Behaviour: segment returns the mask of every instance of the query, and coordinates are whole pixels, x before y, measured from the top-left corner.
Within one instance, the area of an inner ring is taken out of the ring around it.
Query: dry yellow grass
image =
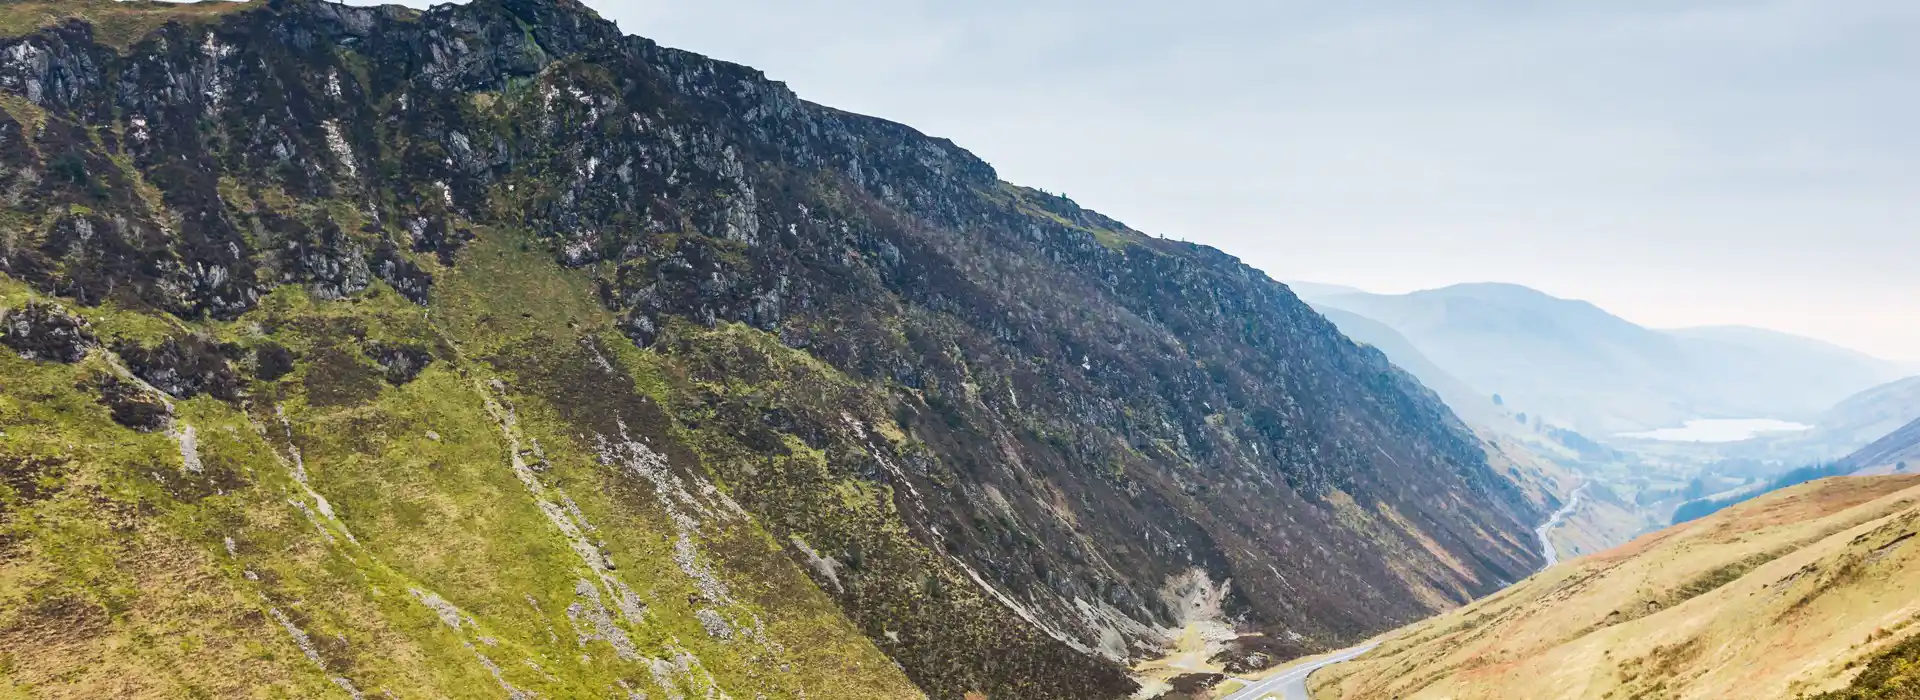
[[[1845,684],[1851,665],[1902,636],[1885,633],[1920,614],[1920,549],[1907,546],[1920,525],[1920,476],[1829,479],[1789,489],[1699,521],[1655,533],[1603,553],[1562,564],[1497,595],[1393,634],[1378,651],[1359,661],[1329,669],[1315,678],[1316,698],[1582,699],[1674,698],[1788,698]]]

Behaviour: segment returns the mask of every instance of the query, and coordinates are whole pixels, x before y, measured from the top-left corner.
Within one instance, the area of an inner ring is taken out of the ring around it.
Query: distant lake
[[[1797,432],[1811,429],[1813,426],[1773,419],[1700,419],[1687,422],[1683,427],[1662,429],[1644,432],[1620,434],[1620,437],[1673,442],[1692,442],[1713,443],[1736,442],[1768,433]]]

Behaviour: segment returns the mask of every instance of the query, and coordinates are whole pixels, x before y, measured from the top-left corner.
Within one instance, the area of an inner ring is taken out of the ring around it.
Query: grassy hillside
[[[577,0],[477,0],[420,10],[299,0],[195,5],[29,0],[0,4],[0,282],[6,527],[0,577],[0,672],[28,696],[222,696],[248,687],[283,696],[857,697],[1122,698],[1134,692],[1125,664],[1157,652],[1196,621],[1268,636],[1277,655],[1335,647],[1481,596],[1534,569],[1535,505],[1491,469],[1470,432],[1428,392],[1376,352],[1355,345],[1273,280],[1215,249],[1148,236],[1066,199],[1001,181],[991,166],[947,140],[805,101],[759,72],[627,36]]]
[[[685,369],[633,352],[586,293],[584,278],[535,263],[511,233],[484,232],[427,310],[381,288],[347,303],[318,303],[296,288],[284,289],[238,320],[190,324],[112,307],[81,310],[91,334],[106,346],[195,337],[241,357],[247,401],[167,395],[97,345],[71,365],[0,354],[0,500],[0,677],[15,698],[320,696],[343,690],[410,697],[591,696],[662,693],[667,697],[918,697],[918,691],[781,552],[782,547],[692,467],[717,456],[713,439],[663,419],[653,401]],[[171,415],[151,424],[117,424],[114,382]],[[648,390],[622,405],[595,404],[607,395],[544,380],[566,376]],[[588,410],[629,421],[626,446],[584,439]],[[3,306],[20,310],[36,296],[13,282],[0,282]],[[848,482],[846,518],[877,505]],[[424,361],[397,371],[390,348],[418,349]]]
[[[169,22],[196,23],[215,21],[222,15],[256,6],[259,1],[203,0],[196,2],[164,2],[153,0],[9,0],[0,4],[0,35],[21,35],[40,28],[55,27],[71,21],[81,21],[90,25],[98,39],[107,45],[122,49]]]
[[[1787,698],[1839,689],[1856,680],[1876,688],[1891,687],[1905,673],[1920,604],[1920,551],[1909,546],[1920,529],[1920,476],[1829,479],[1788,489],[1686,525],[1648,535],[1619,548],[1562,564],[1486,600],[1391,635],[1377,651],[1355,662],[1324,671],[1315,677],[1316,698],[1439,698],[1470,699]]]

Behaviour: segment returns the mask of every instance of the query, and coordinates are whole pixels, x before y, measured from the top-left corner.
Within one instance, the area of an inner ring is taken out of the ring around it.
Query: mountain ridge
[[[1812,427],[1804,431],[1756,438],[1730,446],[1740,455],[1792,464],[1805,464],[1840,459],[1896,431],[1911,421],[1920,420],[1920,377],[1910,377],[1871,388],[1849,397],[1811,420]]]
[[[1270,634],[1276,654],[1328,648],[1478,597],[1538,566],[1529,531],[1539,514],[1438,399],[1374,350],[1355,345],[1281,285],[1222,251],[1147,236],[1062,198],[1006,183],[970,152],[902,125],[813,105],[757,71],[626,36],[573,0],[483,0],[422,11],[277,0],[238,6],[192,6],[155,23],[158,6],[13,2],[0,15],[33,25],[0,41],[0,184],[19,202],[0,223],[8,373],[32,382],[0,387],[7,418],[35,428],[0,435],[8,506],[0,630],[16,678],[42,691],[166,696],[257,685],[303,696],[483,688],[564,696],[633,692],[834,697],[1124,697],[1134,689],[1120,662],[1154,652],[1195,621]],[[164,586],[87,584],[174,578],[213,592],[203,600]]]
[[[1920,464],[1920,420],[1916,420],[1861,449],[1841,460],[1840,465],[1857,471],[1885,469],[1889,471],[1905,472]]]
[[[1396,329],[1443,368],[1484,393],[1499,393],[1517,408],[1592,434],[1608,435],[1677,425],[1686,420],[1704,417],[1776,417],[1806,420],[1849,395],[1904,374],[1893,363],[1822,341],[1764,329],[1728,326],[1659,330],[1642,327],[1584,301],[1561,299],[1517,284],[1470,283],[1397,295],[1342,292],[1307,285],[1313,303],[1367,316]],[[1746,380],[1754,375],[1771,377],[1764,385]]]

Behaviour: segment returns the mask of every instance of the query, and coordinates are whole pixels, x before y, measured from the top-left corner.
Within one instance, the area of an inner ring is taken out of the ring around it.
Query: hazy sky
[[[1216,245],[1279,278],[1348,284],[1383,293],[1468,281],[1507,281],[1590,301],[1645,325],[1751,324],[1811,335],[1892,358],[1920,360],[1920,3],[1913,0],[1360,0],[1356,2],[1236,0],[587,0],[629,33],[762,69],[812,101],[904,122],[959,143],[995,165],[1004,179],[1065,194],[1147,232]]]

